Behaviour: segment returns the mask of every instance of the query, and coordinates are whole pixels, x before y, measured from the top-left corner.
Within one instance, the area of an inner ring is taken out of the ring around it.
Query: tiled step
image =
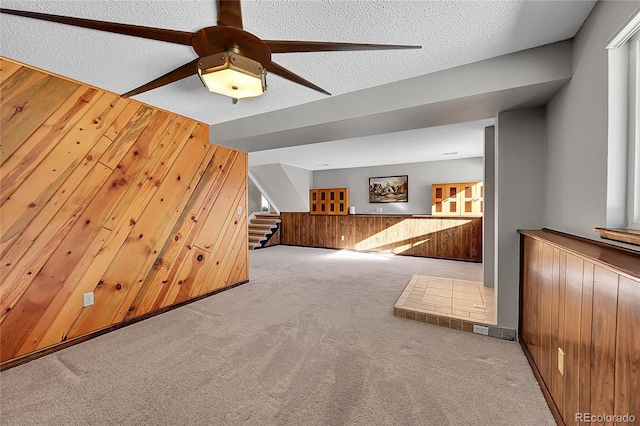
[[[261,247],[261,244],[259,243],[253,243],[249,242],[248,246],[249,250],[253,250],[258,247]]]
[[[249,242],[252,243],[260,243],[267,240],[266,236],[249,236]]]

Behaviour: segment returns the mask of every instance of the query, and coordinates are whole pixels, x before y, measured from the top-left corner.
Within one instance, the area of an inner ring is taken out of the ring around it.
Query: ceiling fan
[[[85,19],[25,11],[0,8],[1,13],[60,23],[75,26],[191,46],[199,57],[121,96],[128,97],[172,83],[195,74],[199,75],[204,85],[211,91],[237,99],[261,95],[266,88],[266,72],[272,73],[294,82],[328,95],[330,93],[274,62],[271,57],[272,53],[345,51],[400,49],[414,49],[422,46],[349,43],[305,41],[263,40],[243,29],[240,0],[218,0],[218,13],[217,26],[207,27],[193,33],[181,31]]]

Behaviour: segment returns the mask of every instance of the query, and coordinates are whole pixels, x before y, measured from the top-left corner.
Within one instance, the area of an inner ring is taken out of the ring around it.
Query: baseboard
[[[172,310],[192,303],[249,282],[247,279],[211,291],[190,299],[150,312],[92,332],[81,336],[76,337],[25,355],[8,360],[0,364],[0,372],[31,361],[69,347],[108,333]]]
[[[537,381],[543,393],[545,399],[556,422],[558,426],[566,426],[566,425],[555,402],[552,397],[542,377],[527,346],[526,341],[525,343],[521,337],[518,340],[527,359]]]

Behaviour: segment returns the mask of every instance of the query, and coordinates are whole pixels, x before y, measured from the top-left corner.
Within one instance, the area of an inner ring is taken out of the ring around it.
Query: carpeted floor
[[[385,255],[280,246],[250,252],[250,283],[0,373],[0,424],[5,425],[238,425],[551,425],[555,423],[518,343],[511,342],[394,317],[393,306],[414,273],[479,281],[483,272],[478,264]]]

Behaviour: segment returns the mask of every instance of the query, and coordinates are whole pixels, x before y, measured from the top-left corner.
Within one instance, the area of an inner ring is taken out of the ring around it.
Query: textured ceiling
[[[495,119],[488,119],[449,125],[356,138],[254,152],[249,154],[249,167],[277,163],[283,163],[310,170],[326,170],[408,163],[447,160],[477,157],[482,157],[484,153],[484,137],[485,127],[494,125]]]
[[[303,77],[337,95],[409,78],[573,37],[594,5],[594,1],[433,1],[421,0],[383,1],[355,0],[320,1],[244,0],[243,5],[244,29],[263,39],[277,39],[423,45],[423,49],[398,51],[274,54],[274,60]],[[122,94],[197,57],[191,47],[72,27],[2,14],[0,53],[4,56]],[[268,76],[268,91],[262,97],[240,101],[236,106],[228,98],[207,92],[195,75],[186,79],[134,97],[140,101],[211,124],[219,123],[319,100],[326,96],[275,76]],[[2,7],[187,31],[193,31],[216,24],[217,5],[211,0],[152,1],[52,1],[40,0],[18,1],[2,0]]]

